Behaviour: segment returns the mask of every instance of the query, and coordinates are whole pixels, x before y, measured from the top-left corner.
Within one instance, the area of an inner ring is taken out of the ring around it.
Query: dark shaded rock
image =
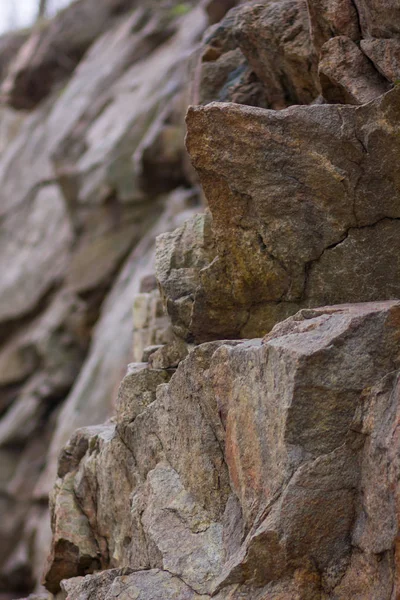
[[[323,97],[330,103],[347,104],[363,104],[373,100],[388,91],[390,86],[387,81],[375,70],[373,65],[354,42],[349,37],[339,36],[331,39],[322,47],[318,70],[320,79]]]
[[[301,0],[287,0],[271,2],[267,0],[263,2],[244,4],[236,14],[234,34],[241,50],[248,60],[251,67],[264,85],[267,101],[271,108],[280,109],[292,104],[308,104],[318,96],[318,82],[316,74],[316,62],[309,34],[309,23],[306,3]]]
[[[243,53],[235,36],[236,23],[240,20],[243,7],[231,10],[221,22],[207,31],[203,39],[201,48],[195,61],[193,61],[194,79],[192,87],[192,103],[206,104],[213,101],[231,101],[236,103],[267,107],[268,105],[264,86],[251,67]]]
[[[373,63],[378,71],[391,82],[397,84],[400,80],[400,40],[395,38],[391,39],[367,39],[361,41],[361,48],[363,51]]]
[[[360,40],[361,36],[357,11],[352,0],[307,0],[310,19],[311,30],[310,31],[315,50],[319,54],[322,47],[330,38],[337,36],[345,36],[354,41]]]
[[[204,7],[208,15],[210,24],[215,24],[222,20],[227,12],[238,4],[239,4],[240,0],[205,0]]]

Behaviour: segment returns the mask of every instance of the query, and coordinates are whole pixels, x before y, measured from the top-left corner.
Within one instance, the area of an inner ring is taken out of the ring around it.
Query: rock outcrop
[[[52,21],[1,40],[1,100],[0,141],[0,333],[0,512],[0,599],[11,600],[35,590],[29,600],[173,600],[396,600],[399,591],[399,452],[397,436],[400,362],[400,181],[398,176],[400,97],[399,9],[393,0],[271,0],[138,3],[132,0],[78,0]]]
[[[396,430],[399,405],[400,327],[400,303],[395,301],[304,310],[276,327],[263,341],[211,342],[195,347],[175,371],[151,369],[147,364],[132,366],[120,389],[114,424],[78,430],[60,457],[58,479],[53,495],[53,547],[46,579],[48,588],[56,593],[60,584],[70,600],[80,600],[118,595],[120,589],[127,597],[156,598],[288,598],[380,598],[389,600],[396,581],[398,454]],[[99,569],[112,569],[100,575],[81,577]],[[60,580],[81,575],[70,582]]]

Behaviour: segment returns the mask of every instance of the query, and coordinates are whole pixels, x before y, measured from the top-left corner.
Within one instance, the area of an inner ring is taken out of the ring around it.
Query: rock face
[[[169,261],[160,262],[159,278],[176,331],[185,338],[203,341],[211,338],[260,336],[268,331],[276,321],[301,307],[349,301],[366,301],[397,297],[400,292],[400,269],[396,253],[400,211],[400,187],[395,174],[395,162],[400,149],[396,115],[400,108],[400,94],[396,89],[374,102],[359,108],[331,105],[292,108],[278,112],[226,104],[214,104],[189,109],[187,146],[204,187],[212,216],[212,242],[188,238],[180,232],[159,241],[161,255],[168,246]],[[180,265],[173,257],[187,255],[192,244],[202,250],[202,260]],[[381,244],[382,234],[390,241],[384,248]]]
[[[34,591],[29,600],[170,600],[393,600],[399,596],[399,451],[397,438],[400,359],[400,184],[398,172],[400,104],[399,19],[397,2],[369,0],[152,1],[141,5],[130,0],[78,0],[49,23],[2,39],[0,126],[0,511],[0,600],[11,600]],[[189,102],[186,143],[194,169],[184,151],[184,117]],[[47,503],[50,494],[51,530]]]
[[[19,48],[27,34],[4,37],[1,68],[7,69],[1,98],[20,108],[37,107],[28,113],[1,107],[0,180],[0,270],[0,502],[2,518],[0,525],[0,591],[18,598],[40,581],[51,537],[47,505],[48,494],[53,485],[59,451],[78,426],[100,424],[112,413],[112,397],[132,356],[132,306],[138,293],[144,303],[151,294],[158,308],[142,320],[135,309],[135,355],[149,346],[172,340],[170,328],[155,290],[154,265],[154,241],[157,235],[181,225],[199,206],[198,190],[190,186],[184,164],[184,121],[187,80],[186,64],[207,24],[206,13],[190,5],[182,12],[169,2],[139,8],[132,2],[95,2],[80,0],[34,32],[12,62],[7,48]],[[69,56],[68,64],[56,62]]]
[[[396,580],[396,561],[398,469],[396,426],[399,407],[400,325],[400,303],[396,301],[304,310],[275,327],[263,341],[211,342],[195,348],[172,375],[168,370],[154,370],[145,365],[132,367],[121,387],[114,424],[77,431],[60,457],[58,479],[52,498],[53,522],[53,547],[46,579],[48,588],[56,593],[63,578],[111,568],[101,575],[82,577],[62,584],[68,599],[111,598],[121,589],[128,598],[140,591],[142,598],[261,598],[379,598],[389,600]]]

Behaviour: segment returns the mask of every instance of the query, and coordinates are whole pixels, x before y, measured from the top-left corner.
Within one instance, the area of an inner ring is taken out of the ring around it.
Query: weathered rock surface
[[[263,2],[245,4],[240,10],[235,24],[234,33],[242,50],[256,74],[264,84],[269,107],[276,109],[280,109],[292,104],[307,104],[314,100],[319,94],[316,74],[315,59],[309,33],[309,24],[306,1],[288,0],[272,2],[268,0]]]
[[[144,600],[163,600],[167,598],[173,598],[177,600],[202,600],[206,597],[197,594],[187,586],[180,579],[160,570],[152,570],[129,574],[129,569],[124,571],[108,571],[99,575],[69,582],[64,582],[63,587],[67,594],[67,599],[86,600],[100,600],[117,597],[124,598],[140,597]]]
[[[359,107],[329,105],[291,108],[277,112],[229,104],[215,104],[190,109],[187,120],[188,129],[187,146],[204,187],[212,217],[212,234],[203,239],[196,233],[186,234],[195,228],[194,223],[159,241],[158,277],[176,333],[187,339],[202,341],[212,338],[260,336],[270,330],[274,323],[301,307],[348,301],[366,301],[397,297],[400,292],[400,279],[396,235],[400,214],[400,187],[395,174],[399,148],[397,127],[400,97],[399,91],[395,89],[374,102]],[[173,258],[189,256],[192,247],[196,248],[193,261]],[[381,245],[382,235],[389,236],[390,244]]]
[[[397,84],[400,79],[400,42],[398,38],[391,39],[367,39],[361,41],[361,47],[363,51],[374,64],[378,71],[391,82]]]
[[[345,36],[354,41],[360,40],[361,36],[357,11],[355,6],[352,0],[307,0],[309,13],[311,32],[311,36],[316,52],[319,53],[323,45],[330,39],[337,36]]]
[[[0,526],[0,592],[23,596],[40,580],[49,545],[47,497],[54,481],[58,452],[77,427],[102,423],[112,412],[112,399],[132,354],[132,307],[137,293],[154,295],[155,309],[145,308],[148,314],[143,324],[135,311],[135,353],[142,353],[148,344],[170,342],[173,336],[154,288],[154,242],[156,235],[181,225],[199,202],[198,190],[189,187],[184,164],[184,123],[187,62],[207,24],[206,13],[188,3],[183,12],[170,1],[136,8],[134,2],[89,2],[82,0],[74,3],[50,23],[34,31],[27,44],[35,44],[36,51],[28,57],[23,47],[6,79],[13,102],[38,106],[29,113],[2,107],[0,134],[0,244],[1,248],[0,317],[0,469],[2,522]],[[56,63],[63,57],[68,57],[68,65]],[[4,64],[10,59],[5,49]]]
[[[343,36],[338,36],[330,39],[322,48],[319,65],[319,73],[322,92],[324,97],[329,103],[342,104],[364,104],[375,99],[389,90],[389,82],[378,73],[367,57],[350,38]]]
[[[51,22],[42,24],[28,38],[2,39],[2,99],[31,112],[0,108],[0,338],[0,512],[0,599],[26,595],[34,589],[46,599],[121,598],[209,600],[394,600],[398,578],[398,469],[397,426],[400,310],[398,302],[376,302],[400,297],[399,180],[398,7],[391,1],[270,0],[136,3],[131,0],[78,0]],[[198,175],[189,167],[184,148],[184,115],[189,98],[199,106],[189,110],[187,144]],[[198,176],[210,206],[199,216]],[[37,585],[51,544],[45,579],[49,593]],[[57,477],[51,497],[52,533],[49,527],[47,497]],[[373,302],[320,309],[311,307],[361,301]],[[23,45],[11,67],[9,49]],[[117,384],[133,359],[122,385]]]
[[[378,598],[390,600],[396,577],[398,468],[396,426],[399,407],[400,323],[399,301],[307,309],[276,326],[263,341],[201,344],[180,364],[169,384],[160,384],[163,373],[144,366],[132,368],[121,388],[115,424],[78,431],[59,460],[59,478],[53,494],[53,549],[46,581],[55,592],[62,578],[98,568],[115,570],[61,583],[69,600],[122,597],[165,598],[211,598],[210,593],[219,600],[246,598],[313,599]],[[151,393],[143,403],[143,387]]]
[[[388,38],[397,36],[400,32],[400,8],[396,0],[353,0],[358,12],[362,32],[364,37],[379,37]]]

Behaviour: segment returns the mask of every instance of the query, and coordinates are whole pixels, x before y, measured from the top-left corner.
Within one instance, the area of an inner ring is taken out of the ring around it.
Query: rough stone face
[[[186,65],[208,22],[205,12],[189,3],[177,11],[177,1],[134,6],[134,2],[78,0],[50,22],[35,30],[6,78],[12,103],[31,103],[32,111],[15,111],[3,105],[0,112],[0,244],[1,248],[0,317],[0,454],[4,459],[0,468],[2,522],[0,526],[0,593],[10,593],[14,598],[28,594],[40,579],[49,545],[46,511],[48,494],[54,482],[59,451],[78,427],[102,423],[112,412],[119,383],[132,357],[132,306],[135,296],[154,294],[154,240],[157,235],[181,225],[199,203],[198,190],[189,187],[184,164],[184,96],[188,87]],[[148,343],[168,343],[173,337],[158,296],[148,311],[146,323],[136,328],[138,361]],[[73,547],[70,553],[79,563],[68,574],[85,573],[89,565],[97,565],[97,555],[91,563],[83,546],[81,555]],[[0,69],[9,59],[7,48],[3,45]],[[149,289],[141,283],[152,276],[153,285]],[[79,519],[70,502],[71,520]]]
[[[211,215],[196,215],[192,220],[185,223],[183,227],[171,233],[164,234],[157,238],[156,257],[156,273],[166,305],[169,314],[172,319],[173,329],[179,335],[185,338],[185,333],[190,327],[194,298],[201,281],[201,271],[212,262],[216,255],[215,242],[213,238],[211,226]]]
[[[1,89],[2,96],[6,96],[10,105],[18,109],[31,109],[50,93],[54,85],[64,80],[68,77],[93,41],[109,27],[111,18],[115,18],[122,9],[126,10],[134,6],[134,0],[114,1],[104,0],[100,2],[91,0],[83,0],[59,13],[52,21],[39,25],[32,33],[20,50]]]
[[[330,103],[341,104],[363,104],[373,100],[388,91],[390,85],[376,70],[354,41],[344,36],[339,36],[331,39],[322,47],[319,65],[319,73],[323,97]]]
[[[257,76],[264,84],[267,100],[271,108],[280,109],[292,104],[308,104],[318,96],[318,86],[315,67],[315,59],[309,33],[309,26],[306,1],[288,0],[272,2],[268,0],[263,2],[244,4],[236,18],[234,33],[239,45]]]
[[[45,579],[56,600],[130,598],[208,600],[391,600],[398,595],[398,501],[399,303],[376,301],[400,296],[399,176],[398,6],[392,2],[333,0],[188,1],[78,0],[52,22],[34,29],[9,72],[9,40],[0,39],[2,98],[31,112],[1,108],[0,131],[0,297],[0,600],[26,595],[39,585],[45,554],[53,537]],[[194,103],[231,102],[194,108],[188,113],[188,146],[210,205],[203,215],[193,216],[200,203],[199,184],[184,155],[184,114],[190,94]],[[373,303],[314,309],[310,306],[361,301]],[[47,495],[57,476],[51,499],[52,533],[47,514]],[[262,336],[300,308],[299,314],[280,324],[262,341]],[[154,236],[176,230],[158,239],[156,269]],[[203,36],[207,21],[217,21]],[[117,384],[132,361],[121,387]],[[250,337],[250,341],[220,341]]]
[[[358,41],[361,36],[357,11],[352,0],[307,0],[310,20],[311,36],[316,52],[319,53],[323,45],[331,38],[337,36],[345,36],[354,41]]]
[[[203,38],[201,47],[193,60],[193,82],[191,88],[191,104],[204,104],[216,100],[225,102],[229,101],[243,104],[267,107],[268,103],[264,86],[251,67],[247,59],[241,50],[239,41],[235,35],[237,23],[241,21],[241,15],[243,8],[239,6],[236,10],[231,10],[221,22],[207,30]]]
[[[235,6],[240,3],[240,0],[205,0],[204,7],[208,15],[210,24],[215,24],[222,20],[222,19],[229,10]]]
[[[132,353],[134,361],[139,362],[143,360],[147,362],[143,357],[144,353],[148,347],[159,346],[171,341],[172,336],[170,322],[163,306],[162,300],[158,289],[154,289],[148,292],[141,291],[135,296],[133,304],[133,336]]]
[[[399,184],[397,177],[399,91],[395,89],[374,102],[361,107],[327,105],[290,108],[284,111],[275,112],[229,104],[215,104],[190,109],[187,120],[188,130],[187,146],[200,177],[209,203],[215,247],[214,256],[199,264],[188,288],[180,288],[191,265],[177,263],[173,272],[166,262],[159,261],[158,276],[175,329],[181,336],[198,340],[228,337],[261,336],[275,323],[300,307],[332,302],[377,300],[398,297],[400,281],[396,252],[381,244],[381,232],[387,231],[396,247],[395,233],[400,215]],[[159,241],[159,255],[188,255],[181,231]],[[382,265],[386,275],[377,277],[371,263]],[[318,268],[329,259],[329,270]]]
[[[389,38],[398,36],[400,32],[400,8],[396,0],[353,0],[358,12],[362,32],[364,38],[377,37]]]
[[[120,416],[129,427],[122,429],[113,425],[80,431],[71,441],[62,459],[53,498],[53,541],[70,539],[71,545],[61,548],[57,562],[52,554],[49,573],[61,579],[60,567],[72,569],[85,568],[82,557],[100,560],[106,572],[61,583],[70,600],[133,596],[140,591],[144,598],[181,597],[221,600],[319,598],[330,600],[356,598],[390,600],[396,578],[398,469],[396,426],[399,412],[400,302],[394,301],[306,309],[276,326],[266,339],[227,343],[215,342],[199,346],[180,364],[170,383],[159,386],[152,402],[136,409],[143,385],[143,369],[127,375],[131,383],[124,390],[126,408],[132,398],[132,416]],[[78,549],[70,562],[72,544]]]
[[[391,82],[397,84],[400,79],[400,41],[395,38],[391,39],[367,39],[361,41],[361,48],[363,51],[374,64],[378,71]]]
[[[105,600],[117,597],[126,600],[139,597],[143,600],[164,600],[169,597],[178,600],[206,600],[206,596],[199,596],[179,579],[166,572],[155,570],[129,574],[129,569],[124,571],[113,570],[97,575],[63,583],[63,588],[67,593],[66,600]]]
[[[10,321],[35,309],[36,305],[55,283],[64,275],[71,248],[73,236],[64,201],[57,186],[49,186],[39,190],[30,203],[23,206],[1,224],[0,239],[1,271],[6,274],[6,279],[2,281],[2,289],[0,309],[0,323]],[[14,234],[17,230],[21,240]]]

